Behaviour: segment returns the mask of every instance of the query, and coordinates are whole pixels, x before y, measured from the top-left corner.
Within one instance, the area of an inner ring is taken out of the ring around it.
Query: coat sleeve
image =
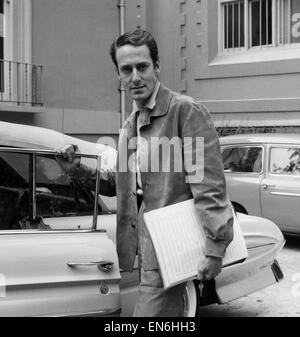
[[[233,238],[233,217],[231,204],[227,195],[226,186],[218,136],[208,111],[204,106],[196,102],[194,102],[189,105],[189,111],[185,120],[182,131],[184,150],[184,162],[186,174],[186,182],[189,183],[193,196],[196,209],[204,229],[206,236],[206,244],[204,254],[208,256],[224,257],[226,248]]]

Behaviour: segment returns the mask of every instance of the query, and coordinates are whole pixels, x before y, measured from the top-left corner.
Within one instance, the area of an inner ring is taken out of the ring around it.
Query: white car
[[[300,235],[299,211],[300,201],[300,134],[278,133],[267,133],[265,134],[246,134],[221,137],[220,141],[226,179],[230,199],[236,210],[243,213],[257,216],[261,216],[275,222],[285,234]]]
[[[114,170],[116,151],[108,146],[91,143],[67,136],[52,130],[24,125],[0,122],[0,295],[0,316],[131,316],[137,298],[138,282],[137,263],[132,273],[123,272],[119,268],[115,245],[116,225],[116,197],[95,197],[99,185],[92,191],[72,183],[56,162],[54,149],[70,143],[77,144],[87,165],[96,165],[98,156],[102,155],[102,167]],[[238,218],[246,241],[249,257],[243,261],[223,268],[222,272],[213,280],[205,282],[202,296],[200,296],[197,281],[188,281],[183,299],[186,316],[195,316],[202,305],[213,303],[225,303],[249,294],[278,282],[284,276],[275,258],[285,243],[282,233],[274,223],[265,219],[238,213]]]

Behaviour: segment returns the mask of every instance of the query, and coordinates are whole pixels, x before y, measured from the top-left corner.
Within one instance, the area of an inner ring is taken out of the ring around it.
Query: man
[[[207,109],[192,98],[171,91],[159,82],[160,64],[156,42],[148,32],[139,29],[125,34],[113,41],[110,52],[119,78],[133,100],[133,111],[123,126],[119,139],[118,160],[115,178],[111,172],[101,173],[102,194],[116,192],[118,205],[117,216],[117,249],[121,268],[128,271],[132,270],[137,250],[139,257],[140,279],[139,297],[135,309],[134,316],[182,316],[182,297],[185,285],[184,283],[164,291],[163,284],[152,243],[143,220],[143,212],[148,211],[193,198],[196,209],[203,224],[206,235],[205,259],[199,262],[199,279],[210,280],[220,273],[226,248],[232,239],[233,235],[232,227],[233,221],[231,208],[227,196],[218,138]],[[159,150],[151,147],[153,139],[180,139],[183,145],[184,139],[190,139],[192,146],[187,149],[183,146],[165,159],[162,154],[158,153],[162,166],[167,162],[173,164],[168,173],[160,166],[158,170],[150,171],[147,158],[154,163],[153,156]],[[94,179],[94,173],[89,171],[74,159],[74,149],[70,147],[62,151],[63,156],[71,161],[67,164],[60,160],[73,179],[78,179],[87,184]],[[196,179],[187,179],[188,173],[197,171],[187,161],[188,155],[195,161],[198,153],[195,147],[197,138],[203,139],[204,145],[204,161],[203,175]],[[173,169],[179,163],[183,164],[181,170]]]

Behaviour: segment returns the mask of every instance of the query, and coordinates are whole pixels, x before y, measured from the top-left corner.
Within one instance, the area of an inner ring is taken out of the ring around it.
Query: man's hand
[[[222,258],[220,257],[207,256],[207,257],[202,258],[198,266],[198,280],[202,281],[205,280],[209,280],[214,278],[221,272],[222,268]]]
[[[56,160],[61,167],[67,174],[71,174],[75,172],[76,168],[78,168],[80,164],[80,157],[76,157],[76,153],[77,155],[79,153],[77,145],[67,145],[61,148],[57,149],[56,150],[57,154],[56,156]]]

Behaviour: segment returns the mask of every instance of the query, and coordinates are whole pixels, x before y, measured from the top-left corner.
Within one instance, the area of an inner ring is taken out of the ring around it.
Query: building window
[[[277,0],[277,6],[276,11],[278,14],[277,21],[278,19],[277,32],[278,40],[278,44],[284,45],[282,44],[300,43],[300,0]]]
[[[219,0],[221,20],[219,21],[220,27],[220,51],[235,51],[253,48],[269,46],[275,47],[290,44],[300,43],[300,0],[241,0],[233,1]]]
[[[4,11],[3,0],[0,0],[0,58],[3,59],[4,53],[3,55],[4,43]]]
[[[4,56],[4,6],[3,1],[5,0],[0,0],[0,92],[3,92],[4,90],[4,66],[3,62]]]
[[[237,48],[244,47],[244,1],[237,1],[235,2],[231,2],[224,5],[224,45],[225,49],[233,48]]]
[[[254,0],[249,2],[250,8],[249,16],[250,28],[249,30],[250,34],[250,46],[252,47],[256,46],[271,45],[272,43],[272,0]]]

